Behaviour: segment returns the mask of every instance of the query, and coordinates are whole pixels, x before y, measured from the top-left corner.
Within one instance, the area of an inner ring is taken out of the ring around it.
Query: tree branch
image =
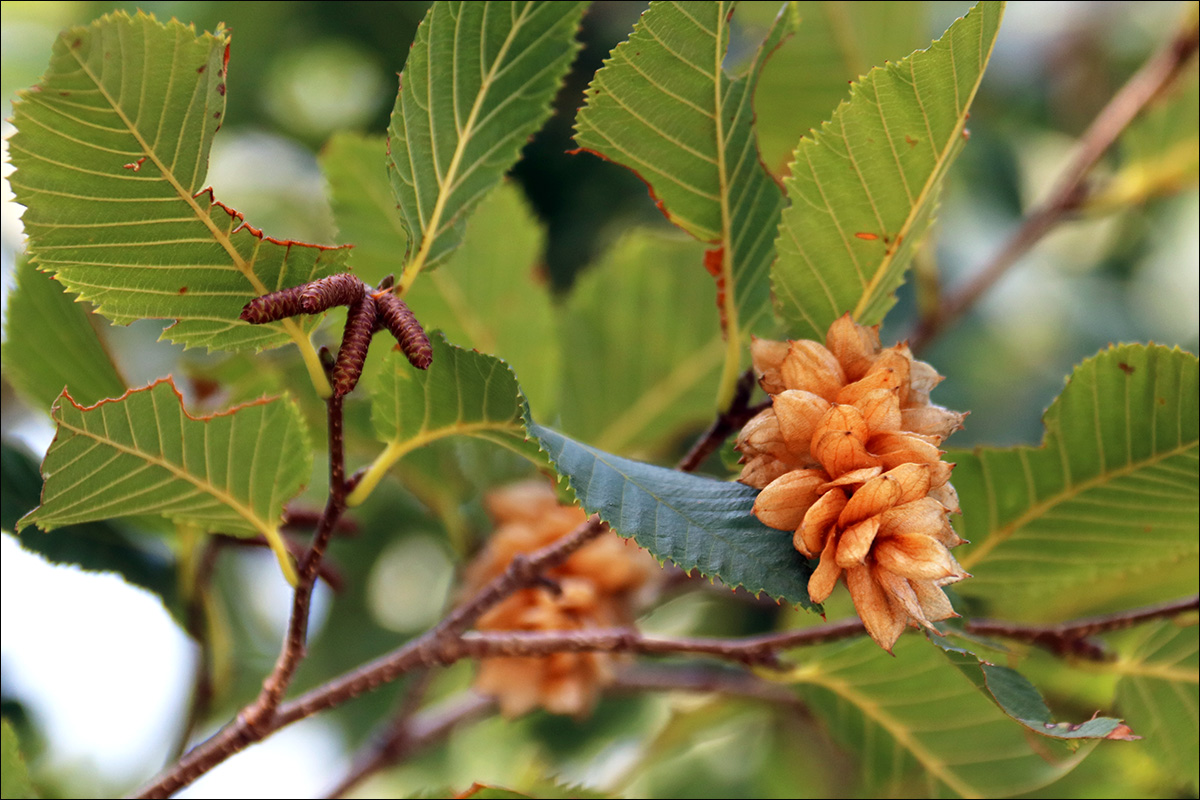
[[[935,315],[923,319],[909,340],[911,349],[917,353],[942,331],[953,324],[973,306],[1024,254],[1069,213],[1080,207],[1087,192],[1084,180],[1103,155],[1143,108],[1174,81],[1198,48],[1198,28],[1191,26],[1178,34],[1169,45],[1156,53],[1140,68],[1099,113],[1080,140],[1073,157],[1058,179],[1047,200],[1026,216],[1020,227],[994,257],[960,288],[947,297]]]
[[[421,750],[441,740],[458,727],[489,715],[495,711],[495,700],[468,691],[419,714],[398,717],[383,736],[355,761],[350,770],[326,795],[331,798],[341,797],[372,775],[409,758]]]
[[[753,371],[748,369],[738,380],[729,408],[721,412],[707,430],[697,440],[675,468],[685,472],[693,472],[714,452],[720,448],[729,435],[740,429],[754,416],[765,407],[769,407],[770,400],[750,408],[749,401],[755,385]]]
[[[975,619],[965,623],[964,629],[974,634],[996,636],[1022,641],[1041,647],[1061,657],[1071,656],[1094,660],[1107,660],[1111,655],[1102,643],[1091,641],[1089,637],[1106,632],[1128,628],[1140,623],[1157,619],[1173,617],[1191,611],[1200,610],[1200,594],[1179,600],[1046,626],[1017,624],[999,620]]]

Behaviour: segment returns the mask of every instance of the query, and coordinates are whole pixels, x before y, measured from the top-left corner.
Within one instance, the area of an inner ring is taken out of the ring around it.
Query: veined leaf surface
[[[560,328],[563,367],[561,421],[562,431],[607,452],[646,458],[677,445],[679,433],[689,426],[698,430],[713,417],[712,396],[719,378],[724,348],[716,316],[696,311],[711,307],[713,288],[707,281],[697,280],[693,270],[700,246],[679,235],[668,238],[640,229],[621,239],[598,263],[582,274],[562,309]],[[541,405],[532,405],[541,418],[547,418]]]
[[[372,418],[378,438],[387,445],[349,497],[350,505],[357,505],[365,499],[391,467],[407,454],[430,443],[452,436],[469,436],[489,441],[511,450],[539,465],[546,465],[536,442],[527,437],[524,419],[527,407],[513,371],[499,358],[450,345],[441,333],[430,336],[434,357],[428,370],[415,370],[400,351],[391,351],[382,370],[372,377]]]
[[[238,535],[264,535],[284,564],[286,559],[278,531],[284,503],[296,495],[311,475],[311,449],[298,407],[291,400],[262,401],[203,419],[189,416],[171,379],[167,379],[90,407],[81,407],[65,392],[51,411],[58,431],[41,467],[45,480],[41,505],[18,522],[17,530],[35,523],[45,531],[65,525],[122,516],[156,514],[209,531]]]
[[[409,238],[406,267],[397,282],[404,292],[423,269],[438,266],[461,241],[467,215],[517,159],[520,150],[550,114],[550,104],[579,46],[573,39],[585,4],[576,2],[434,2],[421,23],[401,77],[401,88],[389,123],[389,177]]]
[[[1120,675],[1115,698],[1116,708],[1146,740],[1144,744],[1154,753],[1154,759],[1173,783],[1197,791],[1196,755],[1200,746],[1200,730],[1196,722],[1200,714],[1200,635],[1194,615],[1190,621],[1184,618],[1143,625],[1117,636],[1121,655],[1112,663],[1103,665],[1101,669]]]
[[[847,751],[856,755],[864,796],[921,796],[1002,797],[1035,790],[1064,776],[1092,750],[1088,744],[1072,754],[1064,744],[1038,737],[1038,748],[1031,747],[1029,733],[1007,716],[963,674],[918,635],[906,635],[895,644],[895,658],[867,639],[804,649],[803,664],[786,676],[804,700]]]
[[[724,482],[626,459],[593,448],[529,421],[529,431],[535,435],[586,511],[597,514],[619,534],[633,539],[660,560],[668,559],[686,571],[697,570],[708,577],[716,577],[731,588],[743,586],[753,594],[764,592],[773,598],[813,609],[806,587],[812,570],[807,561],[793,548],[790,536],[761,524],[751,512],[758,490],[735,482]]]
[[[1166,600],[1196,592],[1200,470],[1200,370],[1196,356],[1159,346],[1123,345],[1106,350],[1075,368],[1064,390],[1045,413],[1046,434],[1041,447],[987,448],[949,453],[945,459],[958,462],[953,477],[964,513],[959,532],[973,543],[960,548],[958,559],[975,577],[956,587],[962,596],[1004,598],[1003,614],[1009,618],[1062,619],[1120,604]]]
[[[1003,3],[982,2],[930,47],[896,63],[874,69],[851,89],[851,96],[814,135],[800,140],[785,187],[790,204],[782,215],[772,280],[777,306],[793,337],[822,340],[830,324],[849,310],[859,324],[877,324],[895,301],[894,294],[919,241],[932,221],[942,179],[965,140],[965,124],[995,41],[1003,11]]]
[[[43,409],[47,409],[65,386],[86,405],[122,395],[126,389],[125,382],[91,322],[87,306],[75,302],[51,276],[39,272],[28,259],[22,259],[16,269],[17,285],[9,296],[6,310],[3,358],[5,378]]]
[[[782,192],[761,163],[755,138],[752,99],[757,74],[765,60],[796,25],[795,9],[789,4],[781,13],[745,74],[731,78],[722,67],[728,46],[732,2],[652,2],[627,41],[618,46],[588,88],[585,107],[579,112],[575,139],[580,146],[631,169],[646,181],[668,219],[698,239],[713,245],[704,262],[717,281],[717,302],[727,341],[719,401],[728,401],[745,355],[745,333],[769,322],[768,272],[773,255],[771,244],[783,205]]]
[[[36,265],[55,274],[67,289],[96,304],[98,312],[121,325],[143,318],[177,319],[165,337],[187,345],[229,350],[261,349],[304,338],[300,326],[294,321],[252,326],[237,319],[242,306],[253,297],[340,271],[347,251],[270,239],[202,190],[211,143],[224,115],[229,37],[223,29],[197,37],[193,29],[174,21],[164,25],[139,12],[134,18],[117,11],[88,26],[65,31],[55,43],[50,67],[39,86],[21,94],[12,119],[18,131],[9,142],[16,171],[11,180],[17,200],[28,208],[22,218]]]

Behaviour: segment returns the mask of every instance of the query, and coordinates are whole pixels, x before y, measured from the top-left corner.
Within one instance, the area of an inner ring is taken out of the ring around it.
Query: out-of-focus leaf
[[[554,318],[549,293],[539,274],[544,233],[514,185],[503,183],[482,201],[468,223],[461,246],[449,257],[449,268],[430,273],[426,279],[414,283],[404,298],[427,330],[441,329],[451,342],[503,357],[520,376],[522,388],[539,414],[553,415],[559,382],[559,350],[555,347]],[[374,284],[403,265],[397,256],[404,251],[406,239],[402,217],[389,190],[386,169],[378,155],[385,147],[385,140],[340,133],[326,148],[321,159],[331,186],[334,207],[341,230],[341,240],[354,246],[350,260],[362,278]]]
[[[66,30],[55,43],[50,67],[39,86],[21,94],[12,118],[17,131],[8,144],[16,171],[10,179],[18,201],[27,207],[22,219],[35,264],[55,273],[66,289],[95,304],[99,313],[122,325],[143,318],[178,319],[164,337],[186,345],[231,350],[259,349],[307,339],[294,321],[251,326],[237,319],[242,306],[253,297],[340,271],[347,251],[270,239],[202,190],[211,143],[224,114],[229,37],[223,29],[197,37],[193,29],[174,21],[165,25],[140,12],[134,18],[117,11],[88,26]]]
[[[554,329],[555,318],[548,289],[538,273],[544,236],[540,225],[529,210],[517,185],[504,183],[480,204],[468,223],[462,244],[449,259],[446,269],[435,271],[413,286],[405,298],[427,329],[441,328],[449,341],[503,358],[517,374],[524,394],[540,415],[554,414],[560,381],[560,357]]]
[[[17,522],[17,530],[35,523],[46,531],[65,525],[132,515],[156,514],[211,532],[264,537],[271,543],[289,579],[293,578],[290,561],[279,533],[283,504],[297,494],[311,474],[311,447],[297,406],[290,400],[262,401],[206,418],[193,418],[184,411],[181,397],[170,378],[85,409],[64,392],[51,411],[58,430],[41,468],[45,479],[41,505]]]
[[[36,407],[46,409],[66,386],[86,405],[122,395],[127,387],[92,324],[85,306],[74,302],[61,285],[48,275],[38,272],[26,258],[17,266],[16,287],[9,296],[5,324],[6,340],[3,345],[4,377],[26,395]]]
[[[388,446],[349,496],[350,505],[357,505],[369,495],[390,467],[410,452],[446,437],[469,436],[488,441],[513,451],[540,465],[546,464],[535,440],[529,439],[524,422],[527,405],[511,369],[499,358],[450,345],[438,331],[431,338],[433,357],[431,366],[426,370],[414,369],[400,351],[393,351],[372,385],[372,417],[377,437]]]
[[[17,734],[7,719],[2,719],[0,723],[0,796],[6,799],[13,798],[35,798],[39,796],[30,780],[25,762],[21,754]]]
[[[433,3],[418,30],[401,77],[401,86],[389,125],[388,175],[408,232],[408,251],[404,270],[397,283],[404,292],[423,269],[438,266],[460,242],[468,214],[518,158],[519,151],[550,115],[552,100],[579,47],[574,38],[585,4],[576,2],[438,2]]]
[[[1197,592],[1197,539],[1200,430],[1200,370],[1196,356],[1159,346],[1123,345],[1106,350],[1078,366],[1044,417],[1046,434],[1041,447],[989,448],[950,452],[945,458],[958,463],[953,478],[964,513],[960,533],[973,543],[959,548],[959,560],[975,577],[956,586],[960,595],[985,599],[1002,597],[1004,617],[1042,620],[1059,619],[1136,602],[1154,602]]]
[[[564,432],[612,453],[644,455],[658,453],[686,426],[702,427],[714,417],[713,398],[724,350],[717,318],[696,310],[709,307],[713,296],[712,286],[692,275],[698,247],[690,241],[661,237],[642,231],[626,237],[579,280],[561,315],[563,369],[561,425]],[[543,409],[534,403],[534,411],[543,418]]]
[[[794,35],[777,49],[762,70],[754,96],[755,120],[759,146],[765,164],[776,174],[784,174],[800,137],[829,119],[848,92],[848,84],[866,74],[871,68],[889,61],[896,61],[928,43],[928,3],[863,0],[855,2],[822,2],[807,0],[795,3],[800,22]],[[778,11],[778,3],[744,3],[738,9],[737,20],[764,30]]]
[[[830,324],[848,310],[860,324],[877,324],[895,301],[894,291],[903,281],[905,269],[933,217],[941,182],[966,138],[964,126],[993,47],[1003,12],[1003,3],[982,1],[965,17],[955,22],[939,41],[901,61],[877,68],[851,87],[851,96],[813,136],[804,138],[797,147],[785,188],[791,205],[782,215],[772,280],[777,308],[794,337],[822,340]]]
[[[386,276],[400,271],[407,242],[403,221],[390,187],[385,160],[387,141],[384,136],[370,136],[349,132],[338,132],[332,136],[319,155],[318,160],[329,185],[331,205],[339,231],[338,242],[354,246],[349,255],[349,264],[358,276],[370,285],[376,285]]]
[[[1173,193],[1195,184],[1200,170],[1200,61],[1192,60],[1190,71],[1179,79],[1173,87],[1125,129],[1119,141],[1121,164],[1114,180],[1088,201],[1088,208],[1095,210],[1105,210],[1143,201],[1156,196]]]
[[[719,481],[626,459],[592,448],[530,421],[529,430],[539,441],[585,510],[597,514],[619,534],[633,539],[660,560],[669,560],[688,572],[694,569],[707,576],[718,578],[731,589],[743,586],[753,594],[765,593],[774,599],[813,608],[806,590],[812,567],[794,548],[789,535],[762,525],[750,511],[758,490],[738,483]]]
[[[586,104],[577,117],[576,142],[583,148],[628,167],[645,180],[667,218],[696,238],[714,246],[705,256],[705,265],[716,279],[719,315],[727,342],[718,403],[729,401],[746,352],[745,334],[769,322],[768,270],[773,256],[771,244],[783,205],[782,192],[760,162],[755,135],[752,99],[757,74],[767,57],[789,35],[796,23],[794,9],[789,4],[773,24],[753,63],[742,76],[732,77],[723,69],[730,33],[731,2],[653,3],[638,23],[628,41],[617,46],[586,92]]]
[[[964,649],[950,645],[945,640],[933,638],[934,644],[944,652],[949,660],[981,690],[987,693],[1008,716],[1038,734],[1059,739],[1135,739],[1119,719],[1095,716],[1081,723],[1055,722],[1049,708],[1035,687],[1020,673],[1010,668],[993,664]]]
[[[860,792],[865,796],[925,796],[1001,797],[1028,792],[1059,779],[1092,751],[1089,744],[1072,753],[1065,743],[1040,738],[1035,749],[1027,731],[1003,713],[973,682],[918,636],[902,636],[894,648],[894,658],[869,640],[804,649],[802,665],[788,674],[801,698],[826,725],[841,745],[858,759],[856,774],[861,777]]]
[[[1189,622],[1182,618],[1140,626],[1117,637],[1116,648],[1122,653],[1116,661],[1100,667],[1120,676],[1115,699],[1116,708],[1145,739],[1143,746],[1154,752],[1154,760],[1175,785],[1189,787],[1193,795],[1197,790],[1197,753],[1200,749],[1197,721],[1200,716],[1200,686],[1198,682],[1200,636],[1194,616]]]
[[[141,586],[160,596],[170,608],[176,599],[176,570],[165,553],[157,553],[139,546],[133,538],[112,521],[98,521],[65,526],[48,532],[27,533],[18,538],[22,546],[54,563],[74,564],[88,570],[116,572],[132,584]],[[7,531],[13,531],[19,519],[38,505],[42,488],[42,478],[33,458],[4,442],[0,447],[0,527]]]

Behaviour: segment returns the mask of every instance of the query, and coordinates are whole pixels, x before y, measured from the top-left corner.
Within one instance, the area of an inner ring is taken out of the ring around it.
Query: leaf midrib
[[[196,201],[194,196],[180,183],[173,170],[169,168],[150,145],[85,61],[81,59],[75,48],[67,46],[68,52],[91,81],[144,153],[155,165],[177,194],[191,209],[196,219],[208,229],[214,241],[222,247],[230,257],[236,267],[250,283],[257,295],[267,294],[269,290],[239,253],[229,237],[225,235]],[[286,318],[280,321],[288,334],[303,350],[309,339],[294,319]]]
[[[481,108],[500,66],[504,61],[518,32],[525,23],[531,6],[527,3],[511,27],[477,93],[466,122],[457,140],[454,153],[445,175],[438,180],[439,192],[428,222],[424,224],[421,243],[412,260],[405,267],[397,286],[397,293],[403,296],[422,269],[437,238],[438,228],[468,144],[476,132],[474,128]],[[432,105],[429,110],[431,131],[433,127]],[[433,48],[430,40],[429,49],[431,53]]]
[[[998,546],[1006,542],[1019,530],[1056,506],[1073,499],[1084,492],[1184,453],[1197,447],[1198,441],[1190,441],[1142,460],[1132,461],[1113,471],[1104,472],[1082,482],[1073,483],[1062,492],[1034,504],[1012,521],[989,532],[988,538],[960,560],[964,568],[969,569]],[[991,481],[987,481],[986,491],[991,495],[994,491]],[[1056,449],[1064,451],[1062,443],[1055,441]],[[1022,465],[1022,472],[1028,472],[1028,467]],[[984,455],[976,455],[982,461]],[[1019,448],[1026,451],[1032,448]]]
[[[255,511],[227,492],[206,481],[201,481],[186,470],[163,458],[154,456],[106,437],[98,435],[85,428],[79,427],[59,417],[58,423],[74,433],[85,437],[143,461],[151,465],[161,467],[176,477],[195,486],[201,493],[210,495],[220,503],[234,510],[256,530],[269,538],[274,532],[274,526],[260,517]]]

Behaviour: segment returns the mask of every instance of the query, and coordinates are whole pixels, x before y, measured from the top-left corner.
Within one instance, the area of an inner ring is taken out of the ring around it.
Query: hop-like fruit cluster
[[[930,365],[914,359],[905,343],[882,350],[877,329],[855,324],[847,314],[830,326],[825,345],[809,340],[785,342],[755,340],[751,348],[754,366],[773,405],[749,421],[736,440],[744,466],[739,480],[761,490],[752,510],[768,527],[793,531],[794,547],[807,557],[821,559],[807,586],[813,602],[826,601],[841,577],[868,632],[876,642],[889,651],[911,621],[931,628],[932,622],[956,616],[941,587],[968,577],[949,550],[963,542],[950,525],[948,514],[959,511],[957,496],[949,481],[953,465],[942,461],[938,445],[962,424],[964,415],[929,403],[929,391],[942,379]]]
[[[481,630],[506,631],[550,631],[583,630],[630,625],[638,593],[648,588],[658,566],[648,554],[611,532],[606,532],[571,555],[564,563],[546,572],[547,585],[519,590],[482,616],[476,626]],[[496,697],[505,716],[516,717],[540,705],[553,713],[581,715],[590,710],[603,687],[612,682],[617,655],[594,652],[561,652],[542,657],[492,657],[481,661],[475,685],[479,692]],[[581,508],[559,505],[552,489],[544,483],[522,483],[489,494],[485,503],[497,526],[491,540],[467,571],[468,589],[474,591],[504,571],[516,554],[530,553],[557,540],[585,522],[588,516]]]

